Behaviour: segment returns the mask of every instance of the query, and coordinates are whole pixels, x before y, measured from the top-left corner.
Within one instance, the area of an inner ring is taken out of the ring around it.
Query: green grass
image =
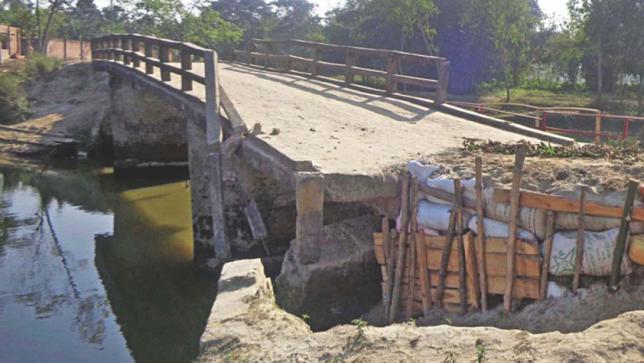
[[[26,92],[24,88],[24,81],[31,79],[38,79],[57,69],[62,65],[62,61],[37,54],[24,61],[12,61],[0,68],[0,124],[8,124],[17,123],[25,120],[30,114],[29,109],[29,105]]]

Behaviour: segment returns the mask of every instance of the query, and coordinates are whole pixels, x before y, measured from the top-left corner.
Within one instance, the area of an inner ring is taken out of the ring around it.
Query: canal
[[[111,169],[87,166],[70,169],[36,169],[0,168],[0,361],[9,362],[189,362],[198,354],[198,343],[216,294],[216,276],[199,273],[192,266],[192,238],[189,187],[185,171],[152,173],[142,176],[116,178]]]

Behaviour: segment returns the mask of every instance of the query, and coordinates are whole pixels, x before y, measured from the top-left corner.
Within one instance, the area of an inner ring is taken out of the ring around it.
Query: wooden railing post
[[[443,61],[438,64],[438,86],[436,92],[436,97],[435,104],[441,104],[447,101],[449,80],[450,66],[450,61]]]
[[[165,82],[170,81],[171,79],[170,72],[164,66],[164,64],[169,62],[169,48],[161,43],[159,43],[159,59],[161,63],[161,80]]]
[[[131,40],[130,36],[126,35],[121,38],[122,47],[124,51],[131,51]],[[128,53],[124,53],[123,59],[124,61],[124,65],[129,66],[131,63],[131,57]]]
[[[595,117],[595,134],[594,141],[597,145],[601,143],[601,135],[602,121],[602,117],[601,112],[598,112]]]
[[[351,67],[355,66],[356,62],[356,53],[350,50],[347,50],[346,55],[346,63],[345,80],[345,84],[349,85],[353,83],[354,83],[354,74]]]
[[[285,68],[285,72],[289,72],[292,70],[293,62],[290,57],[290,52],[291,44],[289,40],[288,40],[283,43],[284,51],[284,52],[286,56]]]
[[[133,63],[133,67],[135,68],[139,68],[140,66],[140,60],[138,56],[138,52],[140,51],[140,43],[138,38],[134,38],[132,39],[131,48],[132,52],[136,53],[133,57],[132,61]]]
[[[623,140],[626,140],[629,136],[630,123],[630,119],[629,118],[625,118],[624,120],[623,129],[623,137],[622,135]]]
[[[314,51],[314,55],[311,72],[312,77],[317,77],[319,74],[319,64],[318,66],[321,56],[322,52],[321,48],[317,47],[315,47]]]
[[[117,52],[122,48],[121,45],[121,40],[119,36],[113,36],[113,41],[112,39],[113,45],[114,50],[115,48],[114,55],[114,59],[117,61],[122,61],[122,56]]]
[[[82,37],[80,37],[79,42],[80,42],[79,49],[80,47],[80,52],[79,57],[82,62],[84,59],[84,45]]]
[[[111,35],[107,37],[106,42],[106,47],[111,49],[108,52],[108,59],[112,60],[116,60],[116,55],[114,50],[115,46],[114,40],[113,39]]]
[[[65,37],[63,37],[63,60],[66,61],[67,61],[67,38]]]
[[[386,88],[386,92],[390,94],[397,91],[397,83],[394,78],[397,71],[400,63],[400,59],[395,53],[391,52],[387,58],[387,65]]]
[[[264,61],[264,68],[268,70],[270,67],[270,55],[274,53],[273,50],[273,43],[271,42],[267,43],[266,42],[265,48],[266,46],[266,52],[265,50],[266,57]]]
[[[192,70],[192,55],[190,51],[187,47],[183,46],[180,51],[181,53],[181,66],[182,70],[187,71]],[[181,74],[181,89],[184,91],[190,91],[193,89],[192,80],[190,77],[185,74]]]
[[[223,193],[221,141],[221,131],[222,129],[218,111],[219,101],[219,88],[217,71],[218,61],[217,54],[214,50],[204,52],[206,107],[206,137],[208,152],[207,164],[209,179],[209,191],[210,203],[212,207],[212,222],[213,240],[216,260],[223,262],[230,257],[230,247],[226,238]]]
[[[145,73],[148,74],[153,74],[154,72],[154,68],[153,64],[149,62],[149,59],[152,58],[152,43],[151,41],[146,39],[144,42],[144,55],[146,60],[145,63]]]

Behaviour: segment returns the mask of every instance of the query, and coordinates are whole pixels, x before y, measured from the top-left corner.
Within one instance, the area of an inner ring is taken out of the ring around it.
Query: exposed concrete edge
[[[507,131],[539,139],[547,142],[564,145],[571,145],[575,143],[574,139],[539,130],[508,121],[481,114],[473,111],[467,110],[447,103],[438,106],[438,109],[447,113],[465,118],[469,120],[497,128]]]
[[[567,145],[571,145],[575,143],[574,139],[528,127],[508,121],[481,114],[454,106],[447,103],[439,105],[432,100],[399,93],[388,94],[383,90],[365,86],[354,84],[347,85],[342,81],[323,76],[319,76],[313,77],[306,73],[292,70],[289,72],[274,68],[266,68],[255,65],[250,65],[240,62],[230,62],[263,71],[270,71],[276,73],[286,73],[323,82],[334,84],[338,86],[367,93],[376,94],[381,96],[404,101],[429,108],[434,108],[447,113],[464,118],[468,120],[507,131],[534,138],[556,144]]]

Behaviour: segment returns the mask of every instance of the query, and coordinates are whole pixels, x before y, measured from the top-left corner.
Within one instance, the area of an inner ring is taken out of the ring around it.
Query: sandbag
[[[443,204],[432,203],[422,200],[419,205],[417,217],[418,226],[443,232],[447,231],[449,227],[449,221],[452,209],[452,206]],[[463,217],[464,221],[468,221],[470,219],[470,215],[467,211],[463,211]]]
[[[632,261],[640,265],[644,265],[644,235],[636,235],[631,237],[631,241],[629,251],[629,256]]]
[[[546,221],[547,211],[540,209],[523,207],[519,209],[518,218],[518,225],[534,234],[540,240],[545,239],[546,231]],[[485,217],[491,219],[507,223],[510,221],[510,204],[494,203],[493,200],[494,187],[484,188],[484,201]]]
[[[485,235],[486,237],[497,238],[509,238],[509,225],[505,223],[487,218],[483,219]],[[522,240],[535,244],[538,244],[538,240],[534,234],[524,229],[519,228],[517,231],[517,237]],[[468,228],[478,234],[478,230],[477,226],[478,216],[474,215],[470,219],[468,223]]]
[[[614,206],[619,208],[623,208],[625,199],[625,192],[621,191],[617,191],[608,193],[600,194],[595,193],[591,191],[586,195],[586,200],[609,206]],[[601,217],[593,216],[584,216],[586,230],[595,231],[602,231],[615,228],[619,228],[621,222],[620,218]],[[556,229],[567,230],[573,230],[577,228],[578,222],[578,215],[575,213],[557,213],[555,220]],[[580,196],[580,191],[577,187],[576,189],[560,190],[552,194],[569,198],[574,200],[578,200]],[[630,231],[634,234],[640,234],[644,233],[644,223],[640,222],[632,222],[630,225]],[[643,207],[642,202],[636,201],[635,207]]]
[[[609,276],[611,270],[614,250],[619,229],[611,229],[603,232],[596,232],[586,231],[584,235],[584,250],[581,275],[593,276]],[[550,273],[556,276],[570,276],[574,274],[575,266],[576,241],[577,235],[576,231],[555,232],[553,239],[552,256],[550,262]],[[622,274],[631,274],[631,268],[630,261],[625,253],[621,268]]]
[[[411,175],[421,182],[426,182],[429,177],[440,169],[440,166],[430,165],[426,165],[416,160],[412,160],[407,163],[407,168]]]
[[[429,178],[426,183],[427,186],[433,188],[438,189],[451,194],[454,194],[454,185],[453,178],[449,176],[445,175],[441,175],[434,178]],[[465,179],[461,180],[461,184],[464,189],[464,196],[473,199],[476,197],[475,190],[475,178]]]

